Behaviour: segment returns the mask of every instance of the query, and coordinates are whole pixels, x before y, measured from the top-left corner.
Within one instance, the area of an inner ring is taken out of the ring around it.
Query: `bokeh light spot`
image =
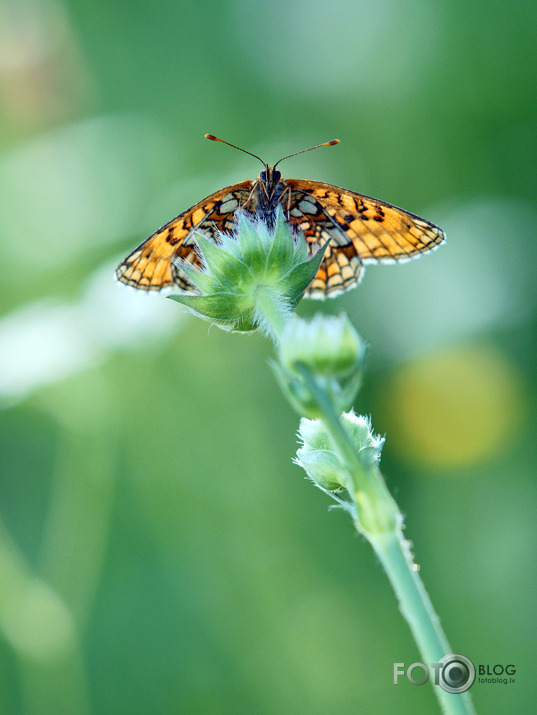
[[[383,397],[383,408],[388,435],[388,443],[406,460],[444,467],[458,467],[473,464],[490,458],[500,450],[509,448],[520,425],[523,407],[520,378],[507,356],[488,346],[473,346],[448,350],[414,360],[398,370],[389,384]]]

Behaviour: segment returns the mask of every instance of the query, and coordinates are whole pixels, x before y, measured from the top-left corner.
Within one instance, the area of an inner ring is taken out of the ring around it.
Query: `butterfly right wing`
[[[351,242],[363,263],[405,261],[435,248],[445,242],[445,234],[439,227],[414,214],[383,201],[339,187],[316,181],[288,179],[286,183],[295,191],[308,194],[314,199],[314,208],[319,204],[323,207],[325,216],[331,219],[335,228]]]
[[[444,242],[446,236],[439,227],[409,212],[382,201],[335,186],[316,181],[287,179],[286,183],[291,189],[290,218],[304,234],[312,255],[328,238],[332,239],[316,277],[308,289],[307,294],[313,297],[334,296],[358,284],[363,274],[364,264],[375,262],[385,263],[409,260],[435,248]]]
[[[138,246],[116,269],[116,276],[118,280],[130,286],[144,290],[160,290],[168,286],[176,285],[185,290],[193,288],[171,262],[176,258],[200,266],[200,260],[195,240],[195,231],[199,231],[214,241],[218,231],[230,233],[234,226],[233,220],[235,211],[247,202],[255,182],[249,180],[225,188],[207,197],[166,224]]]

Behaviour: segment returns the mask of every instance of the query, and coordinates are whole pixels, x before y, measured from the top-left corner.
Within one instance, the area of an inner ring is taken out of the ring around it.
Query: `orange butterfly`
[[[181,272],[179,258],[200,267],[201,262],[196,243],[196,232],[216,242],[220,233],[231,234],[236,227],[235,212],[240,209],[273,225],[276,208],[281,205],[289,225],[304,234],[311,256],[330,239],[318,273],[306,292],[311,297],[335,296],[359,283],[366,263],[404,261],[435,248],[444,242],[446,236],[439,227],[411,213],[379,200],[322,182],[294,179],[283,179],[276,167],[282,159],[272,167],[262,162],[266,166],[255,181],[248,180],[222,189],[204,199],[166,224],[136,248],[117,268],[116,275],[122,283],[144,290],[157,290],[174,285],[189,292],[194,289]],[[259,157],[211,135],[204,135],[209,139],[227,144],[263,161]],[[318,146],[337,145],[338,139]]]

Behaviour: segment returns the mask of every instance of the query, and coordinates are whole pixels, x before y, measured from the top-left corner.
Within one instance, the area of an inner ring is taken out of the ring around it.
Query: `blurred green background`
[[[440,251],[403,266],[369,267],[360,289],[322,305],[303,302],[298,312],[347,311],[370,346],[366,381],[355,405],[387,439],[381,467],[403,511],[421,573],[453,647],[479,664],[515,664],[515,684],[475,684],[471,691],[479,713],[533,712],[537,693],[531,664],[535,651],[536,283],[536,4],[517,0],[510,3],[434,0],[219,2],[4,0],[0,8],[0,236],[2,255],[0,338],[0,713],[437,713],[431,686],[393,685],[393,662],[413,663],[420,658],[379,563],[342,513],[328,513],[328,500],[293,466],[297,420],[276,387],[267,362],[272,348],[265,339],[210,330],[161,296],[140,294],[113,281],[115,264],[157,227],[216,189],[258,175],[258,161],[202,139],[208,131],[274,161],[286,154],[338,136],[342,145],[296,157],[281,165],[285,176],[323,180],[384,199],[431,219],[446,230],[449,242]]]

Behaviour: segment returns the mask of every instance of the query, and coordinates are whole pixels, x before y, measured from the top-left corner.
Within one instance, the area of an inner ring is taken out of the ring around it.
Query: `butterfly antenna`
[[[220,142],[245,153],[259,160],[265,167],[266,164],[260,157],[250,152],[230,143],[215,136],[211,134],[205,134],[205,138],[216,142]]]
[[[303,153],[322,147],[335,145],[340,143],[340,140],[336,139],[329,141],[321,144],[286,156],[281,159],[275,164],[273,168],[274,168],[282,161],[286,159],[297,155]]]

